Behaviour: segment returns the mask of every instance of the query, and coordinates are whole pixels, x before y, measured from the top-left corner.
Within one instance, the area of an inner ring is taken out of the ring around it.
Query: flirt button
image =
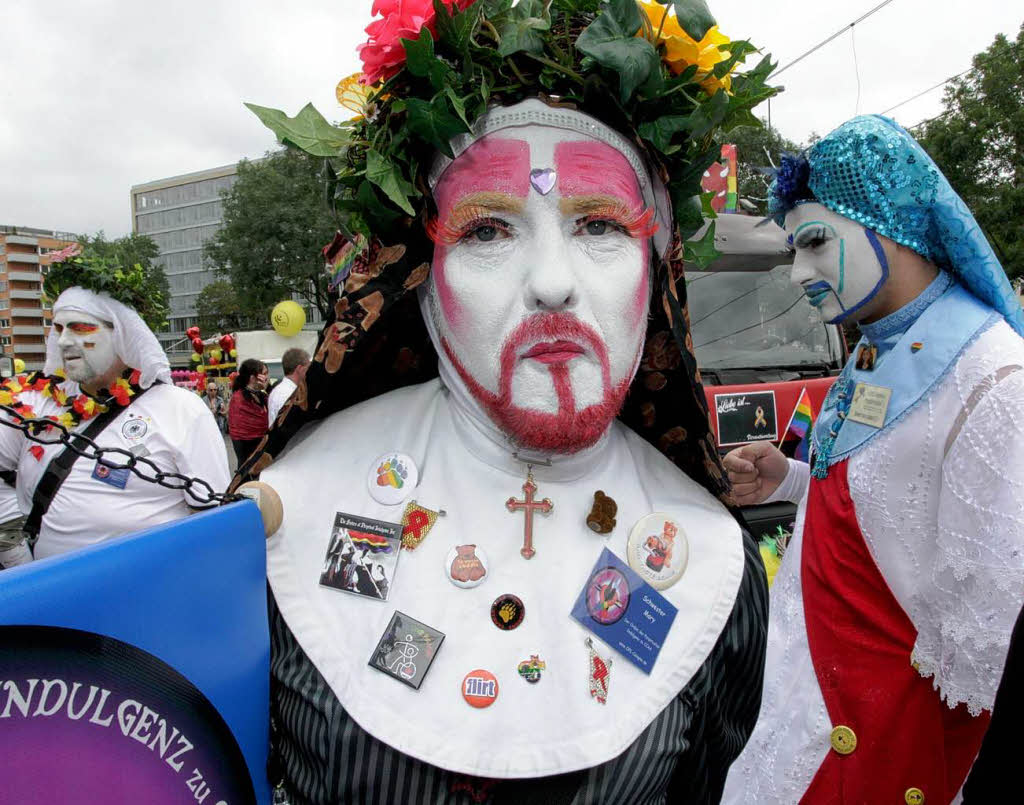
[[[486,670],[477,669],[467,673],[462,682],[462,695],[466,702],[473,707],[480,709],[488,707],[497,699],[499,687],[498,682],[494,674]]]
[[[411,457],[401,452],[390,452],[382,455],[372,463],[367,477],[368,491],[373,499],[382,505],[394,505],[404,502],[414,491],[418,483],[418,469]]]

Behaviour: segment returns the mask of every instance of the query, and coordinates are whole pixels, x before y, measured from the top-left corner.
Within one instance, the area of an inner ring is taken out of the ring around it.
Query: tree
[[[774,127],[769,128],[766,124],[760,127],[752,126],[738,127],[722,135],[724,141],[735,144],[737,148],[738,197],[754,204],[756,214],[765,214],[767,209],[768,188],[771,183],[770,169],[778,166],[782,152],[799,153],[800,147],[785,137]]]
[[[154,259],[159,255],[159,248],[155,241],[147,235],[131,234],[109,241],[101,229],[93,236],[83,236],[80,241],[85,256],[109,260],[117,265],[128,268],[137,264],[141,266],[155,294],[160,294],[165,302],[170,298],[169,284],[162,266],[152,264]]]
[[[969,73],[950,82],[943,98],[944,112],[916,128],[915,134],[977,219],[1008,275],[1012,277],[1024,276],[1024,120],[1024,28],[1023,24],[1015,41],[999,34],[988,49],[976,55]]]
[[[221,279],[207,285],[197,297],[195,305],[198,319],[198,325],[204,333],[228,332],[254,328],[255,323],[252,317],[243,313],[237,294],[233,285],[226,280]]]
[[[324,184],[320,175],[324,161],[292,149],[268,153],[264,159],[254,162],[244,160],[238,164],[237,180],[224,197],[223,226],[206,245],[205,254],[222,276],[229,280],[237,296],[240,313],[253,319],[266,320],[270,310],[276,303],[296,294],[327,317],[330,305],[327,294],[322,248],[331,241],[336,230],[334,219],[324,200]]]

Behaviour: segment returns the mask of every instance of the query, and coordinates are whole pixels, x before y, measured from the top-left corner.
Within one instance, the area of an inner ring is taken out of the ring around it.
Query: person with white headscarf
[[[136,266],[98,292],[74,283],[96,275],[81,269],[87,264],[72,250],[57,255],[46,281],[46,293],[55,298],[44,371],[14,378],[0,386],[0,401],[27,419],[59,421],[68,430],[87,433],[100,447],[121,449],[153,462],[164,472],[201,477],[217,491],[225,489],[230,476],[224,445],[211,412],[197,396],[172,384],[169,363],[158,341],[137,310],[112,295],[122,296],[148,313],[153,306],[147,298],[131,292],[131,284],[141,270]],[[114,468],[79,456],[64,474],[57,459],[65,450],[59,428],[52,427],[42,435],[53,440],[44,444],[28,439],[21,429],[0,426],[0,470],[18,472],[15,490],[5,487],[0,494],[0,514],[13,514],[12,497],[26,518],[25,529],[32,549],[23,541],[9,539],[0,553],[0,565],[9,566],[56,555],[182,517],[205,504],[187,492],[144,481],[125,466],[123,453],[108,457]],[[8,422],[17,419],[8,412],[3,413]]]

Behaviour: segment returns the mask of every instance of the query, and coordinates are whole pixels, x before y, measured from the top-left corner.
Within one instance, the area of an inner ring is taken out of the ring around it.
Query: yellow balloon
[[[198,353],[197,352],[193,352],[190,357],[191,357],[191,361],[199,363],[202,359],[202,356]]]
[[[237,350],[233,348],[232,348],[229,353],[231,358],[237,358]]]
[[[293,336],[300,332],[305,322],[305,312],[299,304],[292,300],[284,300],[274,307],[271,314],[271,322],[274,329],[278,334],[287,337]]]
[[[20,374],[25,371],[25,365],[24,360],[15,357],[14,362],[14,368],[15,372]]]
[[[215,359],[219,362],[222,357],[222,352],[220,348],[215,348],[210,351],[211,357]]]
[[[199,365],[196,369],[197,373],[201,374],[205,374],[206,368],[204,365]]]

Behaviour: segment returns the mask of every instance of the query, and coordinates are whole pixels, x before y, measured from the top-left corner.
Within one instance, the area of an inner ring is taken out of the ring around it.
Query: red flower
[[[357,52],[363,61],[363,76],[360,81],[367,86],[390,78],[400,71],[406,60],[406,55],[400,39],[417,39],[424,25],[436,37],[435,16],[432,0],[375,0],[372,10],[373,16],[379,14],[384,18],[375,20],[368,25],[365,30],[369,37],[367,42],[357,47]],[[468,8],[476,0],[442,0],[449,8],[456,6],[461,10]]]
[[[133,385],[138,385],[140,380],[141,374],[140,370],[134,369],[130,375],[129,379],[129,383]]]

